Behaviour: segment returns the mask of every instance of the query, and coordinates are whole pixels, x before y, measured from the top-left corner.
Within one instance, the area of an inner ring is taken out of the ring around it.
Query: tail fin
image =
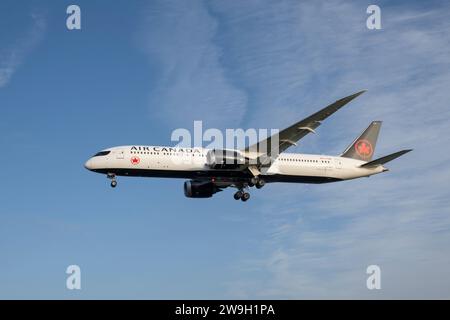
[[[382,122],[380,121],[373,121],[363,133],[348,146],[341,156],[344,157],[350,158],[367,161],[371,161],[375,150],[377,140],[381,126]]]

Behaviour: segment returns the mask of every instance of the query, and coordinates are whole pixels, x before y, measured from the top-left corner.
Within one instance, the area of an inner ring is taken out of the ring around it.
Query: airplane
[[[117,184],[116,176],[175,178],[190,179],[184,182],[184,195],[190,198],[209,198],[228,187],[236,188],[234,200],[248,201],[250,197],[249,188],[254,187],[260,189],[267,183],[281,182],[302,183],[328,183],[366,177],[388,171],[383,165],[413,150],[410,149],[403,150],[372,160],[382,121],[373,121],[339,156],[296,153],[285,153],[289,147],[296,145],[298,141],[310,133],[315,133],[315,129],[326,119],[348,103],[366,91],[364,90],[338,100],[319,111],[281,131],[253,145],[241,150],[169,147],[159,146],[138,146],[134,145],[113,147],[98,152],[85,162],[85,168],[94,172],[104,174],[111,180],[111,187],[115,188]]]

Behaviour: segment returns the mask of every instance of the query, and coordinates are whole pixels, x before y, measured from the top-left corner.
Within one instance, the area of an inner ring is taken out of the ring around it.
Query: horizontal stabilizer
[[[411,149],[406,149],[408,150],[404,150],[388,155],[377,159],[366,163],[360,166],[361,167],[371,167],[375,166],[382,165],[395,159],[413,150]]]

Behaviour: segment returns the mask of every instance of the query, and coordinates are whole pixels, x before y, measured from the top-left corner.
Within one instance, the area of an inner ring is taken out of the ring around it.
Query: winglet
[[[367,91],[367,89],[364,89],[360,91],[345,98],[343,99],[348,99],[350,101],[361,95]]]
[[[336,102],[340,104],[340,107],[348,103],[359,96],[367,91],[365,89],[358,92],[348,96],[336,101]]]

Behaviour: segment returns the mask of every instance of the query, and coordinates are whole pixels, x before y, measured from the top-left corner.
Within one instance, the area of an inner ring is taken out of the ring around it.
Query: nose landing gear
[[[111,184],[110,184],[112,188],[115,188],[117,186],[116,175],[113,173],[108,173],[107,176],[108,179],[111,179]]]

